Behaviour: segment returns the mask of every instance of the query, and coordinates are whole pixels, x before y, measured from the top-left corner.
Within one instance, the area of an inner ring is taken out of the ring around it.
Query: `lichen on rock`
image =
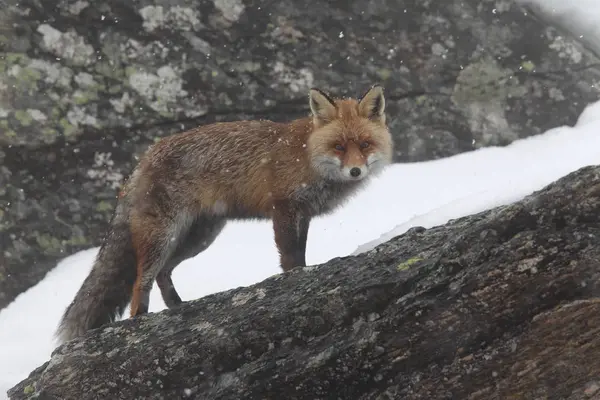
[[[129,77],[128,84],[139,94],[145,98],[151,108],[156,111],[170,116],[170,109],[177,106],[178,99],[186,97],[188,94],[183,88],[183,81],[179,74],[169,64],[158,68],[155,74],[141,70],[132,73]]]
[[[90,64],[94,61],[94,49],[91,45],[87,44],[85,39],[77,34],[73,29],[66,32],[62,32],[48,24],[41,24],[37,27],[37,31],[42,35],[43,48],[56,56],[59,60],[64,58],[66,62],[78,66],[86,66]]]
[[[510,69],[502,68],[494,59],[487,57],[478,60],[464,67],[458,74],[451,99],[466,116],[473,134],[473,142],[475,148],[506,144],[518,139],[518,134],[511,129],[505,111],[508,107],[508,100],[513,97],[521,97],[525,95],[527,89],[518,80]]]
[[[161,5],[157,6],[149,5],[140,9],[139,12],[144,21],[143,26],[147,31],[152,32],[159,28],[173,28],[184,31],[197,30],[201,25],[198,13],[193,8],[177,6],[168,6],[164,7]]]
[[[276,61],[273,66],[273,72],[278,79],[270,87],[276,88],[281,84],[285,84],[292,93],[306,93],[314,84],[314,75],[308,68],[293,69],[286,65],[280,61]]]
[[[214,4],[216,8],[220,11],[226,21],[230,23],[234,23],[239,19],[245,8],[244,3],[240,0],[214,0]]]

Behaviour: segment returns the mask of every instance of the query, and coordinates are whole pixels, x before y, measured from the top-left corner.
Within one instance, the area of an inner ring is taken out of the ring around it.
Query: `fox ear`
[[[319,89],[316,88],[312,88],[309,93],[309,103],[311,111],[313,115],[314,122],[318,125],[323,125],[329,122],[335,118],[337,114],[337,108],[333,100],[325,93]]]
[[[383,92],[383,87],[380,85],[373,85],[359,100],[359,116],[373,120],[378,120],[385,123],[385,100]]]

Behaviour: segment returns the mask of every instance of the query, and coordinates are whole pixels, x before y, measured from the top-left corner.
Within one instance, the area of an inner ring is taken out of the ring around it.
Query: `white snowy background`
[[[504,148],[487,148],[436,161],[393,165],[378,179],[334,214],[314,221],[309,232],[307,259],[308,264],[322,263],[332,258],[366,251],[414,226],[434,227],[452,219],[516,201],[567,174],[587,165],[600,164],[600,102],[587,106],[574,127],[557,127],[537,136],[515,142]],[[65,308],[73,298],[90,269],[98,248],[92,248],[64,258],[42,281],[19,296],[7,307],[0,311],[0,399],[7,398],[6,391],[28,375],[32,370],[48,360],[56,344],[53,336],[59,320]],[[229,224],[211,247],[193,259],[183,262],[173,273],[175,286],[184,300],[192,300],[215,292],[253,284],[280,272],[271,226],[268,222],[238,222]],[[578,36],[583,36],[590,47],[600,50],[600,0],[518,0],[524,3],[536,3],[546,15]],[[166,308],[155,285],[151,295],[150,311],[155,312]]]

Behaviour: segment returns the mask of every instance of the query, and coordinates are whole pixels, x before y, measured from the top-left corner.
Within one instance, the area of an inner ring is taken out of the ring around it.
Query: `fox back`
[[[133,195],[138,206],[143,204],[152,209],[158,207],[155,200],[168,197],[169,202],[196,213],[220,215],[232,219],[271,218],[274,201],[289,199],[305,204],[316,215],[331,211],[371,177],[376,175],[392,161],[393,142],[386,125],[384,110],[385,104],[382,88],[374,85],[361,99],[342,99],[334,100],[318,89],[311,89],[309,99],[312,116],[287,123],[277,123],[266,120],[215,123],[165,138],[153,146],[141,161],[125,189]]]

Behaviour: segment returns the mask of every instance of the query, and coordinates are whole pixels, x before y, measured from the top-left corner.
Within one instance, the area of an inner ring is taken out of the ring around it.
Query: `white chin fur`
[[[329,157],[323,156],[313,158],[313,166],[323,178],[329,180],[346,182],[359,181],[363,180],[369,176],[380,171],[383,168],[384,164],[380,158],[374,155],[370,155],[365,165],[355,167],[360,169],[360,174],[357,176],[353,176],[351,172],[354,167],[350,166],[342,167],[341,162],[338,157]]]

